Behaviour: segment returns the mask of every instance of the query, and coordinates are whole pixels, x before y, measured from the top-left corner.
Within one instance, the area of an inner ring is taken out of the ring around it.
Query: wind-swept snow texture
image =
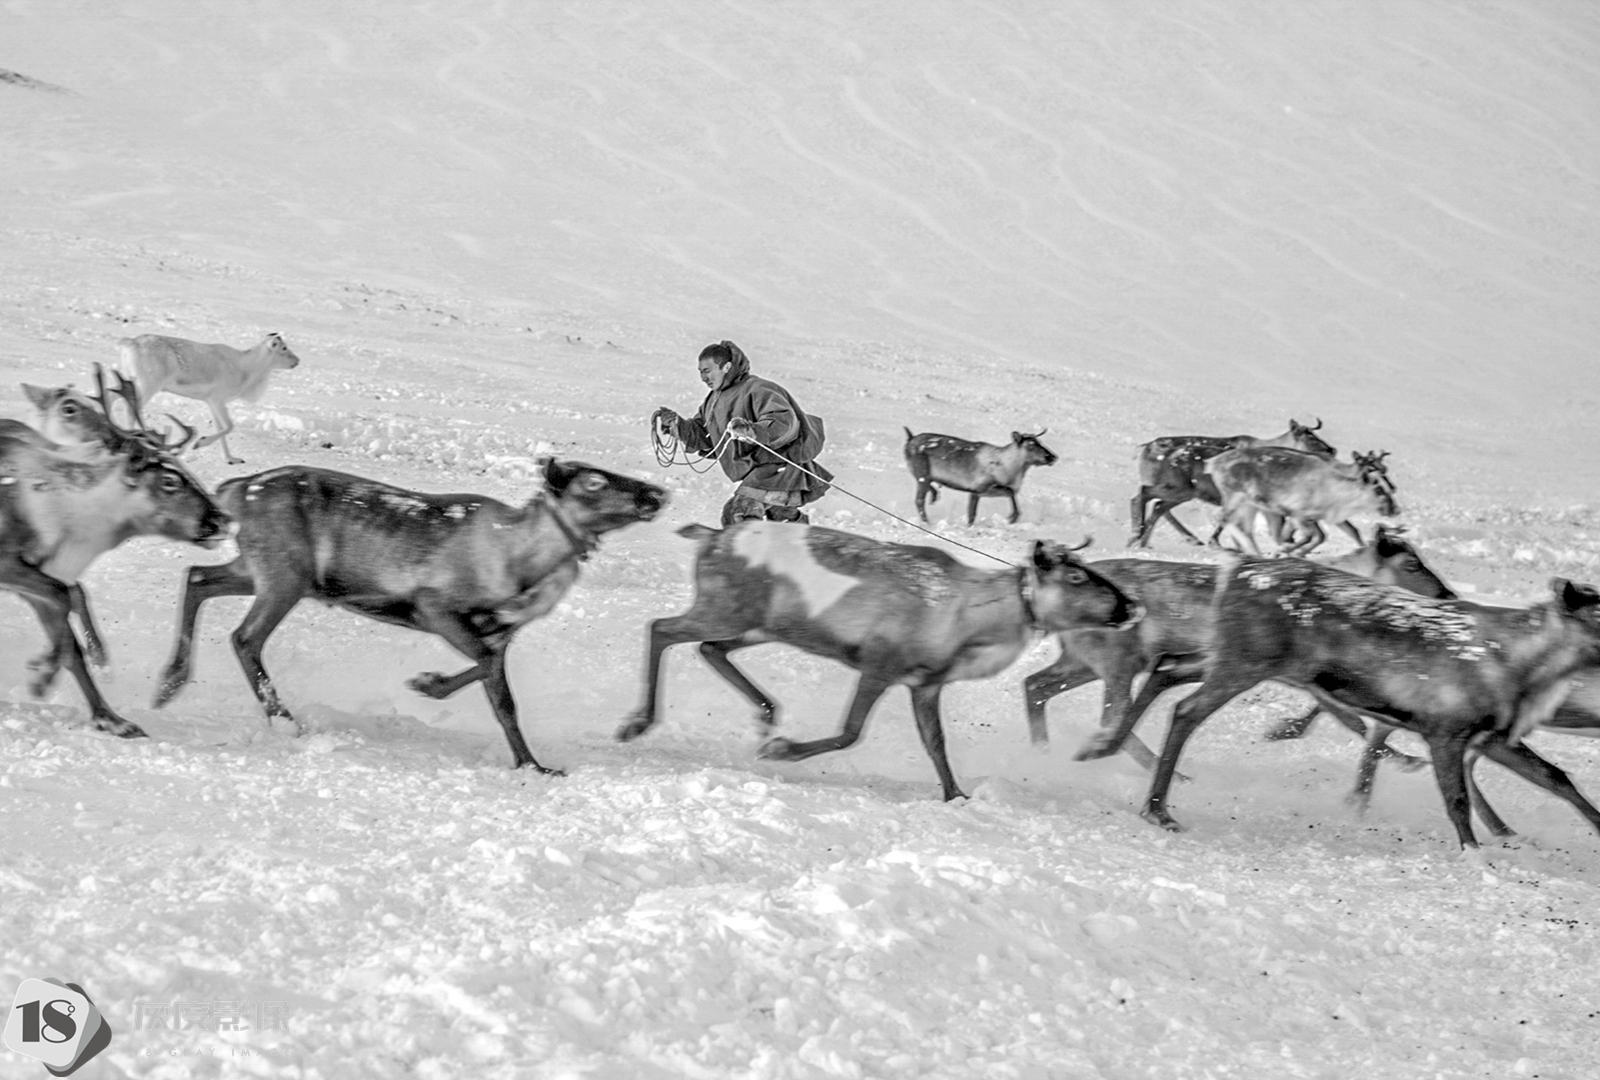
[[[192,465],[207,483],[291,462],[317,464],[421,489],[527,498],[540,454],[574,457],[668,483],[675,500],[659,520],[609,537],[563,605],[521,635],[510,657],[527,738],[566,779],[517,775],[479,689],[436,703],[405,689],[407,677],[460,664],[440,641],[305,605],[274,635],[265,659],[309,735],[266,728],[227,642],[249,601],[215,600],[202,616],[195,684],[164,711],[146,709],[170,645],[182,568],[228,555],[139,540],[103,557],[86,577],[113,654],[102,688],[152,739],[126,743],[91,732],[69,679],[44,703],[26,698],[24,662],[45,644],[25,604],[0,601],[0,995],[33,977],[80,983],[116,1033],[82,1077],[946,1078],[1588,1078],[1600,1067],[1600,842],[1568,807],[1488,764],[1481,780],[1523,838],[1462,861],[1430,774],[1384,769],[1365,819],[1344,808],[1357,746],[1331,723],[1297,744],[1263,744],[1259,733],[1304,701],[1270,686],[1244,696],[1193,740],[1174,799],[1190,833],[1165,835],[1134,816],[1147,780],[1129,761],[1070,762],[1098,715],[1097,688],[1052,701],[1053,753],[1028,745],[1019,681],[1053,655],[1041,644],[1006,674],[945,695],[952,762],[972,801],[943,805],[901,690],[884,698],[857,748],[791,765],[757,762],[751,709],[687,648],[668,653],[662,726],[634,745],[610,738],[636,701],[646,622],[687,607],[690,547],[673,529],[715,519],[726,481],[655,464],[645,419],[656,405],[696,406],[695,353],[729,337],[827,423],[838,489],[814,507],[817,522],[885,539],[941,544],[893,518],[913,513],[902,426],[994,442],[1046,426],[1060,463],[1029,476],[1021,523],[1007,528],[996,500],[968,530],[960,497],[935,504],[943,537],[1013,560],[1039,535],[1121,551],[1139,443],[1163,433],[1270,434],[1315,415],[1341,453],[1387,449],[1411,536],[1464,594],[1526,603],[1555,575],[1599,579],[1600,12],[1590,3],[1377,3],[448,3],[9,0],[0,24],[0,414],[28,418],[19,383],[83,385],[124,335],[161,333],[245,347],[277,330],[304,361],[236,414],[233,469],[210,447]],[[740,654],[798,738],[835,730],[852,682],[843,667],[771,646]],[[1600,758],[1590,740],[1534,735],[1532,743],[1600,795]],[[230,1031],[215,1022],[218,1003],[283,1023]],[[151,405],[211,430],[203,405],[165,395]],[[39,1064],[0,1050],[0,1077],[42,1076]],[[1209,560],[1161,527],[1156,555]],[[145,1029],[157,1005],[174,1007],[186,1029]]]

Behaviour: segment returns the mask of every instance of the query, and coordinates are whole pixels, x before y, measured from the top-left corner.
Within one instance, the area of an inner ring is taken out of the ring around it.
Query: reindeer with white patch
[[[156,708],[169,703],[191,679],[193,639],[201,604],[217,596],[255,596],[255,601],[230,638],[240,666],[267,716],[300,725],[281,700],[261,657],[269,636],[302,598],[312,598],[383,622],[438,635],[474,663],[458,674],[423,673],[407,684],[427,697],[444,698],[480,680],[513,754],[515,766],[560,775],[536,762],[520,731],[506,672],[506,651],[519,627],[548,613],[575,583],[581,566],[604,534],[654,517],[666,503],[666,492],[656,485],[582,463],[549,459],[543,466],[543,490],[519,508],[482,495],[421,493],[325,469],[289,466],[226,481],[218,489],[218,501],[238,519],[238,557],[226,565],[191,567],[186,576],[176,644],[155,696]]]
[[[992,571],[966,566],[939,549],[881,542],[845,532],[803,525],[750,521],[719,530],[693,524],[678,531],[698,544],[693,607],[680,616],[655,620],[649,630],[642,704],[617,731],[624,742],[642,735],[656,723],[663,652],[673,645],[695,641],[709,665],[757,707],[760,727],[769,736],[777,719],[777,704],[730,661],[731,652],[773,641],[838,661],[861,673],[839,735],[806,742],[768,736],[758,752],[762,758],[795,761],[855,744],[876,701],[894,684],[908,686],[921,740],[936,769],[946,801],[962,796],[946,757],[939,699],[945,683],[989,677],[1009,666],[1039,631],[1131,626],[1138,611],[1125,595],[1072,554],[1078,549],[1039,540],[1026,566]]]
[[[269,333],[253,347],[245,351],[221,344],[200,343],[180,338],[149,334],[120,340],[119,347],[123,363],[134,370],[139,391],[146,401],[163,391],[204,402],[211,411],[218,430],[195,443],[196,449],[220,441],[228,464],[244,463],[227,448],[226,435],[235,428],[226,406],[231,401],[255,402],[263,395],[271,372],[296,368],[301,362],[277,333]]]
[[[175,458],[194,432],[171,444],[144,428],[130,384],[124,383],[124,392],[138,428],[124,430],[108,420],[102,441],[76,446],[58,446],[24,425],[0,429],[0,587],[19,594],[35,611],[48,636],[49,649],[30,663],[30,693],[41,697],[64,664],[88,701],[94,726],[122,737],[140,737],[145,732],[110,709],[89,674],[82,648],[67,619],[71,610],[87,620],[88,609],[77,580],[97,556],[135,535],[161,535],[209,548],[223,541],[230,523],[203,487]],[[100,402],[107,405],[102,380]]]

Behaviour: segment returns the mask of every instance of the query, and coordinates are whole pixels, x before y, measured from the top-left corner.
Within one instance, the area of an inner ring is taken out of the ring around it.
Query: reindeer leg
[[[545,775],[564,776],[564,771],[543,766],[534,758],[520,730],[516,706],[505,670],[505,653],[516,627],[495,630],[487,634],[482,633],[470,623],[465,615],[454,608],[449,598],[432,589],[421,589],[414,595],[413,624],[417,629],[437,635],[473,662],[473,666],[453,677],[428,673],[413,679],[408,685],[420,689],[417,684],[431,677],[443,683],[456,682],[463,686],[481,680],[492,711],[501,727],[514,758],[513,768],[531,768]]]
[[[763,733],[770,732],[777,724],[777,706],[767,693],[754,683],[743,671],[733,664],[728,654],[746,645],[736,640],[702,642],[699,647],[700,654],[714,670],[757,707],[758,711],[757,721]]]
[[[86,592],[80,584],[74,582],[68,589],[72,612],[77,615],[83,630],[83,646],[89,660],[95,667],[105,667],[108,662],[108,655],[91,610]]]
[[[1364,542],[1358,528],[1351,522],[1347,520],[1338,523],[1338,527],[1346,532],[1354,541],[1359,548]]]
[[[282,703],[271,679],[262,662],[262,651],[269,636],[299,601],[303,593],[292,581],[289,588],[257,593],[254,602],[241,623],[230,636],[234,651],[248,681],[269,719],[280,718],[290,721],[298,733],[303,733],[303,727]]]
[[[1149,492],[1147,487],[1141,486],[1140,490],[1130,501],[1131,532],[1128,547],[1140,546],[1140,541],[1145,537],[1145,512],[1150,500]]]
[[[483,679],[486,674],[483,664],[476,664],[454,675],[447,675],[436,672],[423,672],[405,682],[408,687],[428,697],[441,700],[447,698],[465,687]]]
[[[152,704],[153,709],[163,707],[176,697],[191,678],[193,641],[201,605],[212,597],[254,595],[254,581],[237,560],[227,564],[194,566],[187,571],[180,607],[178,631],[173,654],[162,674]]]
[[[704,610],[694,608],[682,615],[655,620],[651,623],[647,637],[642,703],[620,724],[615,737],[620,741],[630,741],[648,731],[657,721],[660,674],[664,651],[669,647],[691,641],[731,643],[752,624],[748,615],[734,606],[735,600],[713,597]]]
[[[813,741],[796,742],[779,736],[767,740],[758,751],[758,756],[764,759],[790,761],[798,761],[818,754],[847,748],[858,740],[868,714],[877,701],[894,682],[889,678],[863,671],[857,685],[856,691],[847,711],[843,727],[838,735]]]
[[[145,737],[146,733],[136,725],[120,716],[107,704],[91,677],[81,648],[67,621],[71,603],[66,585],[34,568],[18,563],[9,568],[7,587],[16,592],[32,607],[61,661],[72,675],[89,706],[91,722],[98,729],[125,738]]]
[[[1469,799],[1475,811],[1494,837],[1503,839],[1517,835],[1515,831],[1508,826],[1484,797],[1475,780],[1474,773],[1476,764],[1482,755],[1469,750],[1470,755],[1466,770],[1466,780]]]
[[[1265,741],[1276,741],[1300,739],[1304,737],[1315,720],[1323,711],[1321,705],[1314,705],[1310,711],[1303,715],[1282,721],[1267,731],[1263,737]],[[1361,733],[1365,735],[1365,728]]]
[[[1429,741],[1435,776],[1448,815],[1463,849],[1479,847],[1472,829],[1470,817],[1470,800],[1466,789],[1464,759],[1469,733],[1464,731],[1436,733]]]
[[[1103,728],[1075,753],[1074,760],[1093,760],[1113,755],[1124,748],[1124,743],[1132,740],[1132,730],[1160,694],[1173,687],[1198,681],[1203,671],[1203,661],[1193,658],[1158,656],[1148,663],[1149,674],[1139,693],[1125,711],[1115,728]],[[1164,661],[1172,661],[1172,666],[1162,667]],[[1141,756],[1133,752],[1137,761]]]
[[[1099,676],[1090,668],[1067,654],[1064,647],[1061,655],[1049,666],[1027,676],[1023,684],[1031,742],[1039,747],[1050,742],[1046,720],[1046,705],[1053,697],[1096,680]]]
[[[226,403],[220,402],[207,402],[218,429],[216,433],[198,440],[195,445],[199,448],[220,440],[228,464],[243,464],[245,459],[235,457],[228,448],[226,437],[234,428],[234,424],[227,410]]]
[[[1170,503],[1160,502],[1158,510],[1147,525],[1145,534],[1140,546],[1147,546],[1148,537],[1158,522],[1164,519],[1185,538],[1187,542],[1195,546],[1205,546],[1198,536],[1179,520],[1174,513],[1175,505]]]
[[[1168,812],[1166,802],[1172,781],[1176,775],[1176,766],[1185,744],[1199,726],[1216,711],[1239,694],[1260,682],[1260,678],[1248,673],[1240,673],[1230,679],[1206,680],[1197,691],[1179,703],[1174,711],[1168,735],[1154,774],[1141,816],[1169,831],[1182,831],[1182,827]]]
[[[1003,494],[1008,498],[1010,505],[1010,513],[1008,517],[1008,524],[1015,524],[1018,520],[1020,516],[1020,512],[1014,488],[1008,487],[996,490],[995,494]]]
[[[943,800],[947,802],[966,796],[957,784],[947,758],[939,701],[944,684],[935,683],[910,688],[914,714],[923,746],[933,763],[942,787]]]
[[[969,493],[967,516],[967,523],[970,527],[975,523],[975,519],[978,508],[980,496],[976,493]]]
[[[1600,812],[1576,787],[1564,771],[1535,752],[1523,742],[1513,748],[1505,742],[1505,735],[1500,732],[1480,747],[1482,754],[1505,766],[1535,785],[1568,802],[1598,831],[1600,831]]]

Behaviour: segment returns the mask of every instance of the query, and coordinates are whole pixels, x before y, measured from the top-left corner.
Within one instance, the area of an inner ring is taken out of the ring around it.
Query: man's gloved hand
[[[665,426],[670,429],[674,429],[679,419],[678,414],[669,407],[663,406],[657,408],[651,415],[652,424],[659,426]]]
[[[754,426],[752,422],[743,418],[736,417],[729,420],[727,430],[730,437],[735,440],[745,442],[757,442]]]

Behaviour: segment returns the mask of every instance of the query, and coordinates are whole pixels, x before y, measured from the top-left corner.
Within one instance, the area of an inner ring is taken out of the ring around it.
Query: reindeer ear
[[[1031,560],[1035,568],[1041,572],[1048,572],[1064,560],[1064,555],[1058,550],[1060,546],[1049,541],[1043,540],[1035,540],[1031,554]]]
[[[569,464],[558,461],[553,455],[542,459],[542,469],[547,489],[556,493],[564,492],[569,483],[579,470]]]
[[[44,410],[53,394],[50,390],[22,382],[21,386],[26,396],[36,409]]]
[[[1557,577],[1551,580],[1552,591],[1562,606],[1569,612],[1574,612],[1600,604],[1600,592],[1590,585],[1575,583],[1569,580]]]

